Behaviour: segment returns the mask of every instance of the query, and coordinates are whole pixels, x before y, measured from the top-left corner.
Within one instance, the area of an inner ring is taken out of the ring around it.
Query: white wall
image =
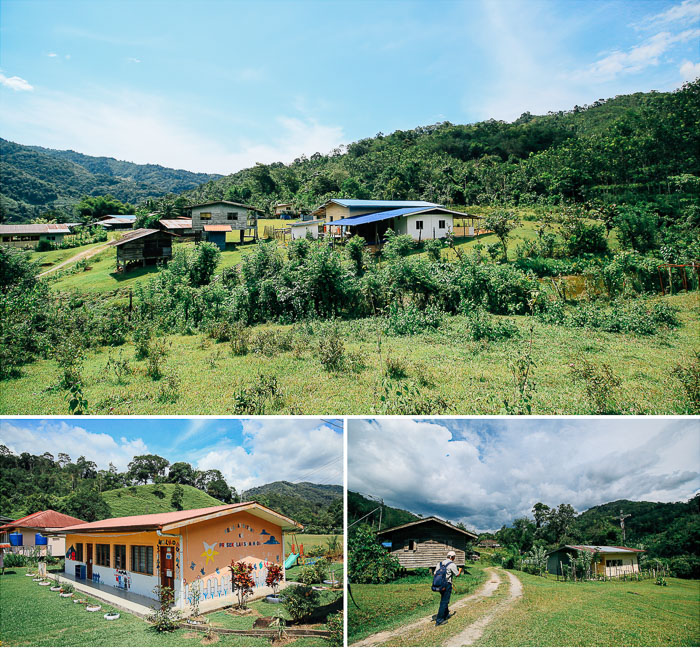
[[[422,214],[412,215],[396,219],[396,233],[401,234],[407,234],[416,240],[424,240],[445,238],[453,226],[453,218],[452,214],[441,214]],[[422,232],[416,228],[416,221],[422,221],[423,225]],[[445,227],[440,229],[439,225],[439,221],[444,221]]]
[[[312,237],[315,239],[319,239],[319,226],[320,225],[317,223],[301,226],[294,226],[290,228],[291,234],[292,239],[298,239],[306,237],[307,232],[311,232]]]
[[[155,596],[152,590],[158,585],[158,579],[156,575],[150,576],[127,571],[127,576],[129,584],[128,591],[155,599]],[[117,570],[113,568],[100,566],[93,563],[93,576],[98,573],[100,577],[100,583],[115,587],[115,589],[124,589],[117,586],[116,574]],[[85,562],[74,561],[66,558],[65,563],[65,574],[75,577],[75,565],[85,565]],[[87,585],[92,582],[89,578],[84,581]]]

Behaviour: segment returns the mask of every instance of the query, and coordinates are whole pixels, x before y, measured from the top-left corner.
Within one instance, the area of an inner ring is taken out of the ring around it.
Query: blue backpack
[[[448,583],[447,578],[447,568],[453,561],[447,561],[447,563],[441,562],[438,569],[436,570],[434,575],[432,587],[432,591],[437,592],[442,592],[446,588]]]

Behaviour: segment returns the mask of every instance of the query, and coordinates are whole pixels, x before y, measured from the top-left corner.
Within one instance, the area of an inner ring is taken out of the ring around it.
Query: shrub
[[[156,595],[160,605],[151,608],[152,612],[146,619],[153,624],[155,630],[160,633],[175,631],[179,626],[181,612],[172,607],[174,600],[174,593],[172,588],[163,586],[157,586],[152,590]]]
[[[54,245],[50,242],[46,240],[40,240],[35,247],[35,251],[40,252],[49,251],[54,249]]]
[[[176,372],[173,371],[166,374],[160,383],[158,389],[157,400],[162,403],[167,403],[174,404],[179,400],[180,394],[181,379]]]
[[[366,243],[365,239],[359,236],[354,236],[349,239],[345,245],[345,253],[347,257],[351,262],[356,275],[359,276],[363,273],[365,263]]]
[[[152,331],[150,326],[146,321],[141,320],[134,329],[132,337],[135,347],[135,356],[136,360],[142,360],[148,357],[150,350],[150,340],[152,336]]]
[[[147,360],[148,358],[146,373],[152,380],[157,381],[161,379],[163,375],[163,366],[167,353],[167,348],[164,340],[155,339],[149,344]]]
[[[427,255],[430,260],[436,262],[440,261],[441,257],[441,252],[443,248],[443,244],[442,240],[438,239],[433,239],[425,242],[424,247],[425,251]]]
[[[362,523],[348,541],[348,560],[347,564],[348,576],[351,582],[361,584],[371,583],[376,584],[386,583],[394,579],[401,569],[399,562],[395,557],[386,551],[377,540],[375,535],[368,525]]]
[[[251,574],[254,568],[253,565],[242,562],[237,562],[233,561],[229,566],[232,576],[231,586],[233,591],[236,595],[238,600],[238,608],[242,609],[246,608],[247,598],[253,593],[253,589],[255,584]]]
[[[645,206],[623,206],[618,209],[618,213],[615,219],[615,224],[618,230],[618,236],[621,243],[624,247],[630,247],[639,252],[644,252],[654,249],[657,243],[658,229],[658,215]]]
[[[233,355],[238,356],[247,355],[249,347],[250,336],[250,332],[243,322],[237,322],[232,326],[231,333],[231,351]]]
[[[678,380],[685,394],[690,410],[696,413],[700,413],[700,352],[695,351],[694,356],[681,363],[676,364],[671,372],[672,376]]]
[[[232,325],[227,321],[217,320],[211,324],[208,332],[208,336],[218,342],[226,342],[231,340],[232,334]]]
[[[344,639],[344,620],[343,611],[328,616],[326,622],[326,630],[330,632],[329,642],[331,646],[342,646]]]
[[[398,379],[405,378],[408,372],[406,363],[402,358],[387,357],[385,362],[386,366],[386,374],[392,379]]]
[[[314,584],[319,582],[316,576],[316,572],[312,566],[305,566],[300,570],[299,577],[299,581],[305,585],[310,586]]]
[[[454,408],[442,395],[434,396],[421,391],[413,381],[397,383],[385,377],[378,395],[377,403],[373,409],[374,413],[385,415],[412,415],[445,414]]]
[[[281,393],[276,376],[260,374],[256,383],[249,387],[241,388],[234,396],[233,410],[235,414],[249,414],[258,415],[265,414],[268,402],[279,397]]]
[[[596,414],[611,414],[617,412],[618,406],[615,394],[621,384],[621,380],[613,371],[609,364],[602,363],[599,367],[582,357],[578,357],[570,364],[571,374],[574,381],[585,382],[585,394]]]
[[[294,621],[298,621],[311,614],[318,605],[320,600],[319,592],[306,585],[288,586],[284,591],[284,606],[290,616]]]
[[[392,303],[389,308],[385,328],[387,333],[393,333],[397,335],[412,335],[424,332],[428,329],[433,328],[439,328],[443,320],[444,314],[439,309],[430,304],[425,310],[420,310],[416,305],[412,304],[402,307],[396,303]]]
[[[415,242],[410,235],[397,235],[390,228],[385,234],[386,241],[383,246],[382,251],[382,255],[387,259],[394,259],[405,256],[415,247]]]
[[[276,356],[280,353],[290,351],[293,343],[293,333],[290,329],[289,331],[268,329],[257,331],[250,339],[250,349],[254,352],[270,357]]]
[[[518,330],[517,326],[510,320],[493,316],[480,307],[475,307],[468,312],[467,318],[469,325],[470,336],[473,340],[478,341],[484,339],[491,341],[511,338],[517,334]]]
[[[337,371],[342,368],[344,361],[345,347],[343,341],[337,328],[333,327],[328,334],[320,338],[318,348],[319,356],[319,360],[323,368],[327,371]]]
[[[125,378],[132,374],[132,369],[128,359],[123,357],[120,349],[118,358],[114,358],[110,353],[104,370],[106,374],[113,374],[117,384],[121,385],[126,383]]]
[[[17,553],[7,553],[4,557],[4,566],[8,568],[19,567],[23,567],[27,566],[28,562],[27,558],[25,555]]]
[[[276,598],[279,588],[279,585],[282,580],[283,576],[283,572],[280,566],[275,564],[272,564],[268,566],[266,578],[266,586],[273,588],[273,594]]]

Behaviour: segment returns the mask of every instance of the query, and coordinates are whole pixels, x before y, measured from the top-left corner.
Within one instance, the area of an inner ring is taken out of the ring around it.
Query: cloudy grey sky
[[[531,516],[532,506],[539,501],[552,506],[570,502],[579,512],[600,504],[620,499],[670,502],[687,500],[700,490],[700,421],[689,419],[608,419],[479,419],[418,421],[407,419],[375,420],[351,420],[348,424],[348,489],[384,499],[386,504],[424,515],[435,515],[454,522],[461,521],[476,531],[495,530],[521,516]]]

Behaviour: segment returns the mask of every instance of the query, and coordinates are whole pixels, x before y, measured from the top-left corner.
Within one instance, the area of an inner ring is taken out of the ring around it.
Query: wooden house
[[[39,242],[47,242],[55,246],[60,245],[63,241],[64,236],[68,235],[72,232],[68,225],[60,223],[48,223],[44,224],[0,224],[0,244],[13,247],[28,248],[35,248]]]
[[[215,242],[221,239],[221,230],[209,226],[229,226],[224,232],[235,231],[240,232],[238,239],[243,242],[246,236],[257,240],[257,222],[258,214],[264,214],[262,210],[249,205],[227,201],[214,201],[187,207],[192,221],[192,229],[197,237]]]
[[[444,559],[449,551],[453,550],[456,554],[455,563],[461,566],[465,565],[467,545],[476,540],[477,535],[469,531],[464,530],[436,517],[427,517],[420,520],[383,530],[377,533],[377,537],[382,543],[398,560],[402,567],[409,568],[433,568],[439,561]]]
[[[83,520],[52,510],[46,510],[37,512],[16,520],[8,522],[0,526],[0,539],[3,543],[7,542],[10,546],[7,552],[29,554],[37,551],[40,555],[63,556],[65,552],[65,540],[63,536],[56,533],[56,530],[70,524],[84,523]]]
[[[117,248],[117,271],[123,271],[129,265],[141,265],[145,266],[149,263],[169,260],[172,256],[172,246],[173,234],[162,230],[141,228],[127,234],[107,244]]]
[[[95,225],[100,226],[109,231],[128,230],[133,229],[137,215],[107,215],[98,219]]]
[[[294,209],[293,204],[294,203],[286,202],[284,203],[279,203],[274,206],[274,215],[278,218],[283,215],[295,216],[296,213]]]
[[[194,232],[191,218],[177,218],[173,219],[160,219],[158,222],[160,229],[178,237],[174,242],[190,240],[194,237]]]
[[[486,538],[479,540],[478,546],[484,548],[498,548],[501,546],[497,540]]]
[[[66,543],[65,578],[83,584],[92,582],[102,589],[106,586],[114,592],[122,591],[154,599],[153,590],[157,585],[171,587],[174,591],[176,609],[185,609],[190,602],[193,583],[200,589],[203,606],[209,608],[230,605],[235,599],[231,586],[231,573],[228,568],[232,561],[253,565],[254,598],[271,593],[265,585],[268,565],[275,564],[284,568],[284,533],[302,528],[297,522],[256,502],[246,502],[197,509],[115,518],[69,526],[62,529]]]
[[[464,217],[463,213],[448,209],[438,204],[421,201],[332,199],[328,201],[312,212],[313,216],[325,220],[327,229],[333,235],[344,237],[355,235],[362,236],[369,244],[377,244],[382,241],[388,229],[392,229],[396,234],[410,235],[414,240],[439,239],[444,238],[452,231],[455,217]]]
[[[547,554],[547,569],[550,574],[562,575],[563,566],[571,564],[571,557],[579,551],[584,551],[598,555],[601,560],[594,565],[595,573],[599,575],[604,575],[610,577],[618,576],[627,573],[634,573],[639,571],[639,556],[643,550],[633,548],[617,546],[571,545],[565,545]]]

